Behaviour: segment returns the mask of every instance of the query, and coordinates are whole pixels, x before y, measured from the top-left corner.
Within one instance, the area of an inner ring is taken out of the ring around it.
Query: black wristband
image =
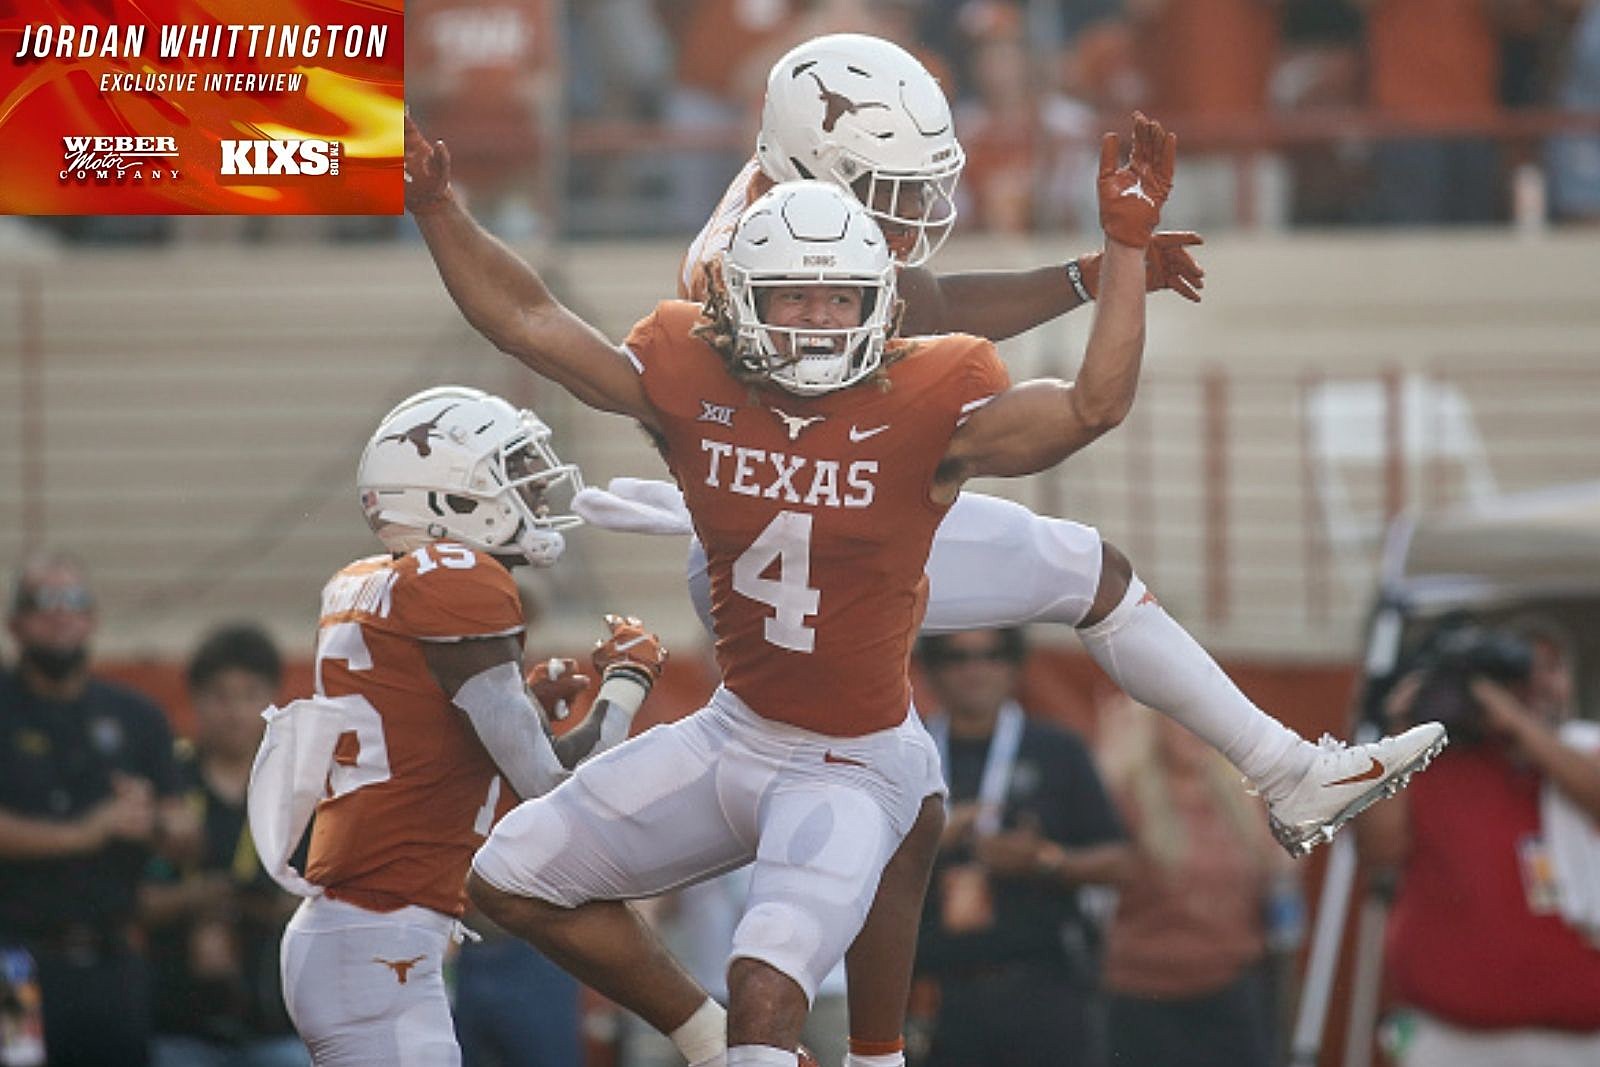
[[[1082,303],[1091,302],[1093,298],[1085,285],[1082,270],[1077,260],[1068,260],[1064,267],[1068,280]]]

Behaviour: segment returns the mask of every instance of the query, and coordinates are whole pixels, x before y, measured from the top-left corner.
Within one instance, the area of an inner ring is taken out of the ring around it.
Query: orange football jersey
[[[692,241],[680,266],[678,294],[681,299],[703,302],[707,294],[705,268],[731,245],[732,235],[744,210],[763,194],[773,188],[774,183],[760,168],[753,157],[735,177],[703,228]]]
[[[326,798],[317,806],[306,877],[334,898],[384,912],[415,904],[458,917],[465,909],[464,883],[471,856],[493,825],[517,801],[463,712],[453,706],[426,665],[421,642],[521,634],[525,625],[517,589],[506,568],[488,556],[458,544],[441,541],[397,558],[378,556],[356,561],[337,573],[323,589],[317,649],[317,689],[322,695],[362,697],[337,745]]]
[[[667,460],[682,490],[708,557],[717,657],[725,685],[762,716],[835,736],[857,736],[900,724],[909,708],[908,660],[927,592],[923,570],[935,530],[948,508],[930,499],[936,470],[958,425],[971,411],[1007,386],[1007,376],[991,342],[964,334],[920,339],[911,355],[891,365],[887,390],[871,382],[816,397],[802,397],[773,387],[749,388],[732,378],[713,349],[689,335],[699,310],[691,303],[668,300],[635,327],[627,340],[665,439]]]

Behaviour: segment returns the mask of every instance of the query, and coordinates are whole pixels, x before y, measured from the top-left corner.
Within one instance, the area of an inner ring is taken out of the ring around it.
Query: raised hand
[[[1118,166],[1122,146],[1116,133],[1107,133],[1103,138],[1097,186],[1101,226],[1108,238],[1120,244],[1141,248],[1149,247],[1160,216],[1160,210],[1171,191],[1176,155],[1176,135],[1167,132],[1156,122],[1136,111],[1132,139],[1132,148],[1128,162]]]
[[[1205,273],[1187,249],[1205,243],[1199,234],[1186,231],[1162,231],[1154,233],[1146,250],[1146,286],[1148,293],[1168,289],[1193,302],[1200,302]],[[1080,256],[1077,260],[1084,284],[1092,300],[1098,297],[1102,254],[1095,252]]]
[[[442,140],[429,141],[407,112],[405,119],[405,152],[404,157],[405,207],[414,214],[435,210],[449,203],[454,198],[450,183],[450,159],[448,150]]]
[[[614,672],[625,671],[636,674],[648,689],[661,675],[669,654],[658,637],[646,629],[639,618],[607,614],[605,621],[611,632],[610,636],[597,642],[591,658],[594,667],[603,677]]]

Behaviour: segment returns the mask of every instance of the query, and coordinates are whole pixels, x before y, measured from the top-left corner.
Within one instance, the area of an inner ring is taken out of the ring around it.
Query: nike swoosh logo
[[[1135,184],[1125,189],[1117,195],[1123,197],[1134,196],[1139,198],[1154,206],[1154,200],[1142,189],[1142,182],[1136,182]]]
[[[848,435],[851,442],[856,443],[866,440],[879,434],[885,431],[889,428],[889,424],[885,424],[874,428],[866,430],[860,430],[856,426],[852,425],[849,430]]]
[[[615,647],[617,652],[625,652],[645,642],[649,639],[647,635],[639,635],[625,642],[618,642]]]
[[[1325,787],[1332,787],[1359,783],[1376,780],[1382,777],[1385,772],[1385,766],[1374,757],[1369,757],[1371,764],[1365,771],[1333,782],[1325,783]]]
[[[830,750],[825,752],[824,759],[825,763],[864,767],[868,766],[865,762],[849,757],[837,755]]]

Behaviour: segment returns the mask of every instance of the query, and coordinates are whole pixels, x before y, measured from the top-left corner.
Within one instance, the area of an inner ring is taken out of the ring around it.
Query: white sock
[[[852,1052],[848,1053],[844,1062],[844,1067],[906,1067],[906,1060],[903,1050],[891,1054],[875,1055],[863,1055]]]
[[[1131,698],[1169,716],[1220,751],[1270,802],[1288,794],[1309,769],[1317,748],[1251,702],[1222,670],[1212,657],[1164,611],[1137,576],[1131,576],[1126,596],[1105,619],[1078,632],[1090,655]]]
[[[683,1024],[667,1035],[691,1067],[724,1067],[726,1050],[726,1010],[717,1002],[709,997]]]
[[[743,1045],[730,1047],[727,1052],[727,1067],[797,1067],[798,1057],[797,1052],[763,1045]]]

